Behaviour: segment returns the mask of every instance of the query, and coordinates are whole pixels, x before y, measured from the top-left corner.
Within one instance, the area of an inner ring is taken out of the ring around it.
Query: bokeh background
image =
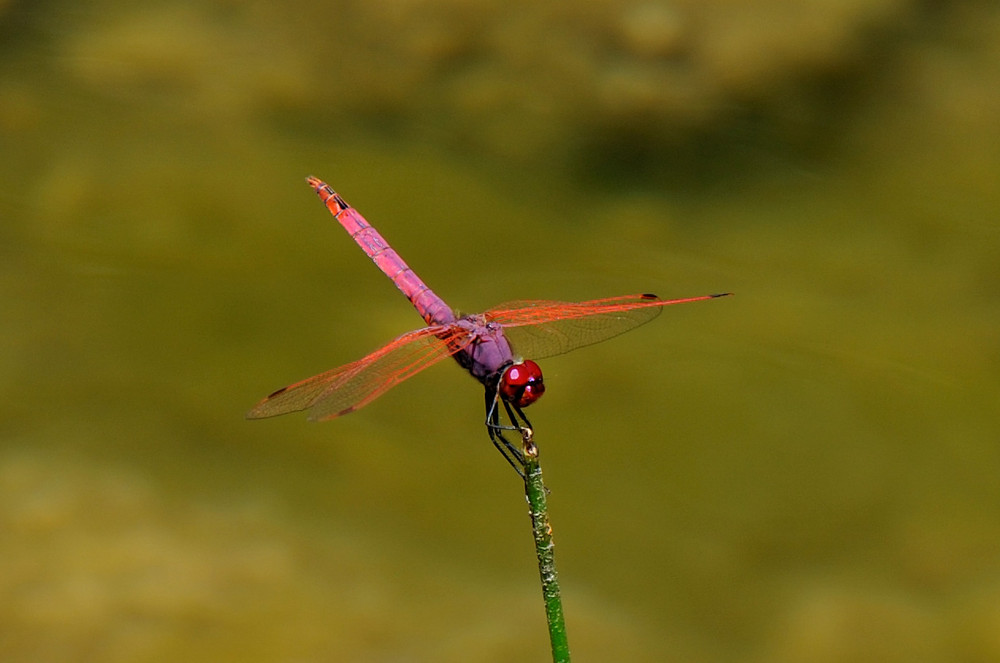
[[[670,298],[733,290],[734,298],[672,308],[651,324],[612,341],[544,362],[548,395],[531,409],[548,484],[574,661],[981,662],[1000,661],[1000,9],[996,2],[889,0],[593,0],[571,3],[500,0],[384,0],[290,3],[168,0],[137,3],[6,0],[0,6],[0,655],[3,661],[545,661],[548,646],[522,486],[485,439],[480,387],[452,364],[438,365],[350,417],[316,425],[299,416],[248,423],[242,415],[259,398],[282,385],[357,358],[421,321],[329,216],[302,178],[321,176],[373,221],[438,293],[465,312],[520,298],[581,299],[648,291]]]

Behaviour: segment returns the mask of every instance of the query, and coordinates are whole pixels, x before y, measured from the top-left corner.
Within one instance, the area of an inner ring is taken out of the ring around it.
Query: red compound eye
[[[501,376],[499,387],[499,394],[502,399],[518,407],[526,407],[542,396],[545,390],[541,369],[536,363],[530,360],[525,360],[521,363],[511,365]]]

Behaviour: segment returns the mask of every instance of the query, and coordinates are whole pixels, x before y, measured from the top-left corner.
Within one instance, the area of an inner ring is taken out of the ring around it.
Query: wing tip
[[[669,300],[667,303],[695,301],[708,299],[725,297],[734,295],[734,292],[725,292],[721,293],[716,293],[702,296],[694,297],[678,300]],[[638,295],[638,299],[653,302],[663,301],[659,296],[651,293],[645,293]]]
[[[270,415],[259,412],[259,406],[256,406],[250,410],[246,412],[244,416],[246,420],[256,420],[266,418]]]

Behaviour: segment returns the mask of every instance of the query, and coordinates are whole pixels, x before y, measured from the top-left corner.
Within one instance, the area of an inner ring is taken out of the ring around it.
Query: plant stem
[[[548,518],[546,499],[547,491],[542,480],[542,473],[538,459],[538,450],[532,439],[532,432],[530,428],[522,428],[524,456],[524,477],[526,498],[528,503],[541,581],[544,602],[554,663],[569,663],[570,657],[558,579],[554,559],[554,546],[551,527]]]

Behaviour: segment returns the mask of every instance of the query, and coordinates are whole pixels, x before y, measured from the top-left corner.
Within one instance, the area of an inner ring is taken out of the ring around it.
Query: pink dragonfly
[[[265,418],[308,409],[312,420],[328,420],[362,408],[398,383],[450,356],[485,386],[486,426],[492,443],[518,472],[524,461],[522,453],[504,437],[504,430],[530,434],[531,425],[521,409],[540,399],[546,388],[538,364],[515,353],[514,347],[542,359],[614,337],[652,320],[668,305],[712,299],[730,294],[725,293],[665,301],[651,294],[629,295],[574,303],[542,300],[511,302],[478,314],[460,317],[420,279],[384,239],[356,210],[348,205],[329,185],[312,176],[307,181],[333,215],[382,271],[410,301],[428,326],[405,333],[364,358],[277,390],[259,402],[246,416],[251,419]],[[500,421],[500,406],[504,409],[511,424]]]

